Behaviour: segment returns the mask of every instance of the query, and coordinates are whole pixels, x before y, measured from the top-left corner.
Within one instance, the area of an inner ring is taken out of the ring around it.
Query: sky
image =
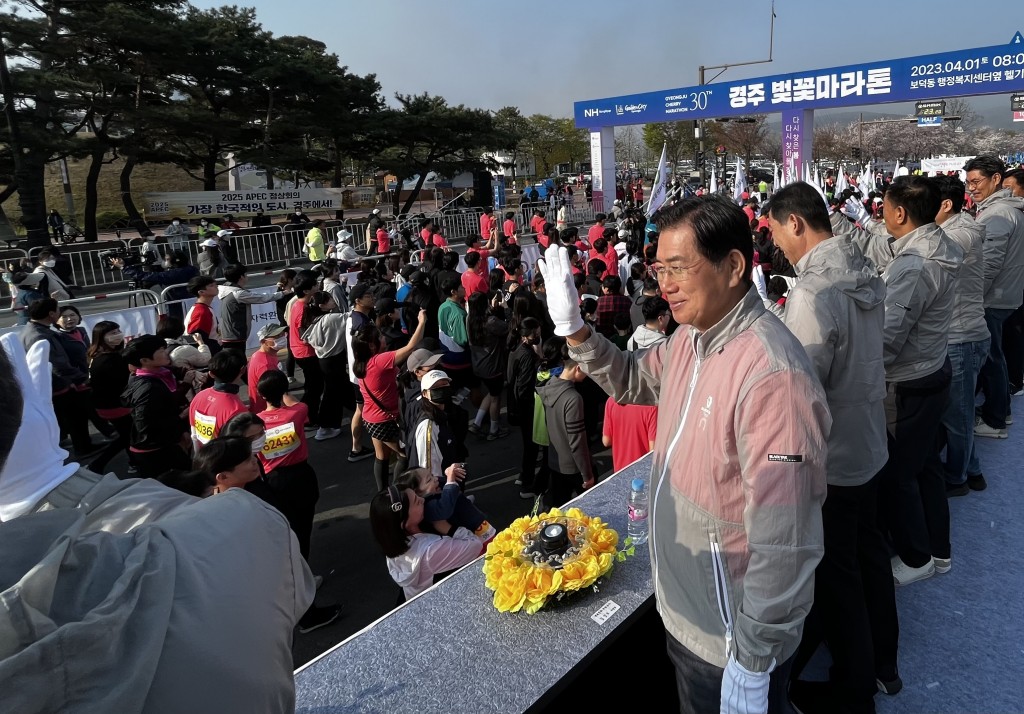
[[[574,101],[697,85],[699,66],[768,59],[772,0],[721,2],[682,0],[602,0],[510,3],[491,0],[287,0],[234,0],[238,5],[254,7],[262,26],[277,35],[303,35],[323,41],[354,74],[376,74],[384,96],[425,92],[443,96],[450,103],[491,110],[512,104],[526,114],[571,115]],[[1024,22],[1021,0],[985,0],[973,4],[957,0],[857,0],[843,4],[816,0],[776,0],[773,63],[728,69],[718,81],[725,81],[1008,43]],[[227,4],[222,0],[190,0],[195,7],[208,8]],[[977,102],[1004,106],[1009,117],[1008,98]],[[970,13],[973,7],[983,8],[977,16]]]

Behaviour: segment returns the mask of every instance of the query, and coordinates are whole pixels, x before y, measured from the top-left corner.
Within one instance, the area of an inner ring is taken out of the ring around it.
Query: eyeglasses
[[[976,188],[984,182],[991,180],[991,177],[982,177],[982,178],[967,180],[966,183],[966,187],[970,189]]]
[[[657,263],[651,266],[651,271],[660,284],[671,282],[676,283],[687,281],[699,268],[701,261],[697,261],[687,266],[675,265],[668,265]]]

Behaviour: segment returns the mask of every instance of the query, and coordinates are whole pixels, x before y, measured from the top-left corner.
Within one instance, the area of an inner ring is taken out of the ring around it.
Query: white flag
[[[780,187],[780,179],[778,163],[773,161],[773,175],[772,192],[777,191]]]
[[[742,203],[742,194],[747,191],[748,186],[746,177],[743,168],[741,159],[737,156],[736,165],[735,180],[734,184],[733,199],[738,203]]]
[[[870,162],[868,165],[864,166],[858,181],[858,189],[866,200],[868,194],[874,190],[873,185],[873,178],[871,170]]]
[[[894,167],[892,175],[894,181],[899,175],[900,166],[899,164],[899,160],[897,159]]]
[[[840,163],[838,170],[839,174],[837,178],[834,191],[834,195],[838,195],[849,186],[844,167]]]
[[[718,193],[718,186],[716,170],[717,166],[717,162],[712,168],[711,176],[709,186],[709,192],[713,195]]]
[[[665,203],[666,197],[666,161],[667,143],[664,143],[658,166],[655,183],[652,189],[647,211],[648,216],[652,215]]]

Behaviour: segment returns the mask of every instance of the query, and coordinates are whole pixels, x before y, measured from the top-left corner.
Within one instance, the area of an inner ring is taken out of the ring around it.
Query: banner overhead
[[[254,215],[258,210],[267,215],[286,215],[298,209],[309,211],[342,210],[342,188],[322,188],[317,189],[267,189],[230,191],[174,192],[146,193],[146,212],[148,216],[176,216],[184,218],[231,214],[236,217]]]
[[[819,109],[1006,93],[1024,90],[1024,42],[966,50],[735,81],[578,102],[573,105],[576,127],[587,128],[685,120],[706,119],[783,111],[787,109]]]

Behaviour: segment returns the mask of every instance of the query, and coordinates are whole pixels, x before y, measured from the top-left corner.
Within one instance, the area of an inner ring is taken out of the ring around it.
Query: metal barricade
[[[152,290],[146,289],[132,289],[129,290],[107,293],[59,301],[59,306],[63,307],[67,305],[80,305],[102,300],[107,300],[119,298],[127,298],[130,302],[136,302],[129,307],[143,307],[152,306],[157,309],[162,297]],[[25,310],[24,306],[15,306],[6,308],[0,308],[0,316],[14,315]],[[143,302],[139,304],[139,297],[143,297]]]

